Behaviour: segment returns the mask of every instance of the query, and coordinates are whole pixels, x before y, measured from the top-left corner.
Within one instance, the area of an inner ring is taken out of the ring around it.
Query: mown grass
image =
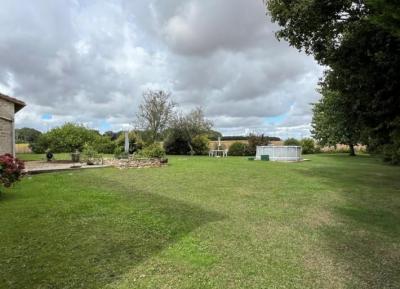
[[[120,170],[113,168],[41,175],[26,178],[14,187],[3,192],[0,202],[0,288],[200,288],[400,288],[400,168],[382,164],[379,160],[366,156],[352,158],[345,155],[322,155],[310,156],[311,161],[299,163],[250,162],[243,158],[216,159],[204,157],[172,157],[168,168]]]
[[[43,161],[47,160],[46,158],[46,154],[24,153],[19,153],[15,156],[18,158],[24,161]],[[54,154],[53,155],[53,159],[56,160],[71,160],[71,154],[69,153],[56,153]],[[101,156],[106,157],[113,157],[113,155],[109,154],[104,154]]]

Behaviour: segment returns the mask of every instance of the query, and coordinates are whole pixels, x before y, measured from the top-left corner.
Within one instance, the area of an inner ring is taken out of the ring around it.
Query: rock
[[[165,165],[168,161],[168,159],[149,158],[151,159],[104,159],[104,165],[108,165],[116,167],[121,169],[128,168],[143,168],[160,167]]]

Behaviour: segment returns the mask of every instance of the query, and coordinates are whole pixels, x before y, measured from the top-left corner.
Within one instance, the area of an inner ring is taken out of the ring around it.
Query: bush
[[[157,142],[146,147],[140,151],[139,152],[139,157],[152,158],[163,158],[165,155],[165,151]]]
[[[112,141],[110,137],[106,136],[98,136],[93,144],[95,150],[100,153],[107,154],[113,154],[117,146],[116,142]]]
[[[248,150],[248,146],[246,144],[239,142],[236,142],[232,143],[229,149],[229,155],[232,156],[244,156]]]
[[[142,149],[144,147],[144,143],[140,136],[137,132],[133,131],[128,132],[129,146],[129,153],[133,154],[133,153],[138,151]],[[116,140],[116,146],[121,148],[123,153],[124,152],[125,140],[125,133],[121,133]]]
[[[384,145],[382,151],[383,155],[383,159],[384,161],[394,165],[399,165],[400,163],[400,147],[393,144],[387,144],[389,145]]]
[[[9,154],[5,154],[0,156],[0,183],[4,185],[2,186],[9,187],[15,182],[19,180],[22,174],[24,167],[24,163],[20,160],[16,158]]]
[[[181,135],[174,131],[172,131],[168,136],[164,142],[164,148],[167,154],[174,155],[186,155],[190,154],[190,148],[188,144],[188,141]]]
[[[284,145],[287,146],[299,146],[301,145],[299,140],[298,140],[294,138],[288,138],[288,139],[284,141]]]
[[[300,144],[302,148],[302,153],[305,154],[314,154],[316,151],[315,147],[315,143],[313,139],[309,138],[305,138],[301,140]]]
[[[257,136],[259,135],[249,135],[248,140],[248,144],[247,149],[245,153],[247,155],[252,155],[250,156],[256,155],[256,147],[259,146],[265,146],[269,144],[270,142],[270,141],[269,137],[265,137],[264,135]]]
[[[194,151],[196,155],[207,155],[209,150],[209,139],[204,135],[198,135],[193,138],[191,144]]]
[[[84,161],[89,165],[91,165],[97,163],[100,158],[101,160],[101,157],[93,146],[88,144],[85,144],[85,145],[82,152],[83,158]]]

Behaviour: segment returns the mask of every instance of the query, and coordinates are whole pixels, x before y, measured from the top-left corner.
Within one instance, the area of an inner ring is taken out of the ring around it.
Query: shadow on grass
[[[49,175],[41,178],[41,182],[30,183],[30,194],[35,193],[39,195],[46,193],[44,199],[27,198],[24,202],[12,201],[2,204],[3,211],[0,220],[0,252],[0,288],[85,288],[83,289],[100,288],[119,279],[121,275],[202,225],[222,219],[221,215],[189,204],[146,192],[136,192],[131,188],[129,192],[121,190],[126,186],[120,186],[116,183],[107,183],[95,191],[94,186],[102,180],[86,180],[89,189],[83,192],[78,185],[65,186],[65,175]],[[52,182],[44,183],[49,178],[53,178]],[[8,198],[8,194],[2,197]],[[21,191],[16,193],[25,194]]]
[[[309,178],[316,178],[331,190],[339,192],[343,199],[343,202],[332,204],[330,209],[334,218],[333,222],[323,224],[318,229],[320,233],[326,253],[328,254],[350,274],[349,286],[359,288],[400,288],[400,169],[377,162],[367,158],[353,159],[344,163],[330,164],[326,167],[310,167],[306,170],[298,170]],[[344,157],[329,156],[335,161]]]

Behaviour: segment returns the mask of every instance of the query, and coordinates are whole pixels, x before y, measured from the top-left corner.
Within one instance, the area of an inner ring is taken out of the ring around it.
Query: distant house
[[[26,104],[22,101],[19,100],[0,93],[0,155],[7,153],[15,155],[15,132],[14,117],[17,112],[23,108]]]

